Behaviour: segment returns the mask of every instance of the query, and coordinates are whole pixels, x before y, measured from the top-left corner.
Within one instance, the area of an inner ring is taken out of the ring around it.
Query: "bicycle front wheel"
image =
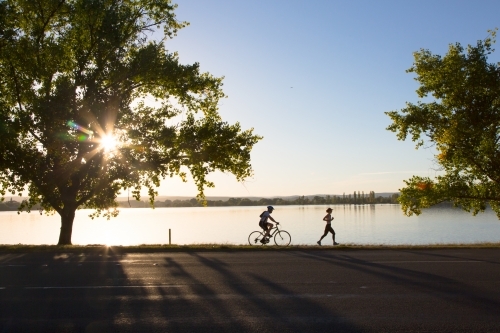
[[[274,235],[274,241],[277,246],[288,246],[291,242],[291,238],[290,234],[287,231],[281,230]]]
[[[264,244],[260,242],[264,237],[263,233],[259,231],[255,231],[251,233],[248,238],[248,241],[250,245],[262,245]]]

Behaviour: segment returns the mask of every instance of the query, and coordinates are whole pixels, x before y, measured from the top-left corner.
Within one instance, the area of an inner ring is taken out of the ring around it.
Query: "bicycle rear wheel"
[[[276,233],[274,237],[274,241],[277,246],[288,246],[291,242],[291,238],[290,234],[287,231],[281,230],[280,231]]]
[[[264,237],[264,235],[262,232],[258,231],[255,231],[251,233],[248,238],[248,241],[250,245],[265,245],[260,242]]]

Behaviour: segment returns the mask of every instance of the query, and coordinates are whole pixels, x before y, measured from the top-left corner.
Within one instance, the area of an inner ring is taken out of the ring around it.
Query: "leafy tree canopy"
[[[94,208],[96,215],[103,214],[109,217],[116,215],[116,196],[126,188],[139,200],[141,188],[147,188],[152,204],[156,194],[155,189],[164,177],[180,176],[184,179],[189,171],[198,187],[200,201],[204,198],[204,188],[215,186],[205,176],[216,170],[233,173],[239,181],[251,176],[250,153],[253,145],[262,138],[253,134],[253,129],[242,130],[238,122],[232,125],[222,120],[218,113],[218,101],[223,98],[222,79],[200,71],[198,63],[187,65],[180,64],[177,53],[168,52],[164,43],[188,24],[176,19],[174,12],[176,6],[168,0],[0,0],[0,194],[29,192],[29,199],[22,204],[21,209],[28,209],[38,203],[47,212],[54,211],[61,215],[61,232],[58,244],[71,244],[71,231],[76,208]],[[152,38],[152,30],[164,31],[160,40]]]
[[[405,181],[406,185],[401,191],[400,202],[406,215],[420,214],[422,209],[444,201],[450,201],[475,215],[490,205],[500,219],[500,152],[499,148],[500,130],[500,63],[488,63],[488,56],[492,54],[497,28],[484,40],[477,41],[477,45],[464,47],[457,43],[449,46],[447,54],[442,57],[424,49],[414,53],[414,64],[407,72],[414,73],[420,85],[416,92],[420,98],[429,97],[432,101],[425,103],[421,101],[416,104],[408,103],[406,107],[399,111],[386,112],[393,122],[387,129],[396,133],[399,140],[405,140],[409,135],[417,144],[417,148],[422,147],[425,141],[434,145],[437,152],[435,160],[443,174],[434,178],[415,176]]]

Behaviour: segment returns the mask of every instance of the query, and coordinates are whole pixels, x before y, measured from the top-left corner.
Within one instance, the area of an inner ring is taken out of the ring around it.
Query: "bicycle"
[[[264,238],[265,232],[266,231],[255,231],[251,232],[248,238],[249,245],[264,245],[270,242],[270,239],[274,237],[274,243],[278,246],[288,246],[291,242],[291,236],[287,231],[283,230],[279,230],[279,224],[277,221],[276,224],[271,230],[269,238]],[[265,242],[260,242],[263,238]]]

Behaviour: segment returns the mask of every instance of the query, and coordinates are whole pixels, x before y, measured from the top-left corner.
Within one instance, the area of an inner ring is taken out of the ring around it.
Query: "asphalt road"
[[[0,332],[314,332],[500,332],[500,249],[456,249],[452,250],[375,250],[244,252],[202,252],[135,254],[58,254],[50,253],[0,254]]]

